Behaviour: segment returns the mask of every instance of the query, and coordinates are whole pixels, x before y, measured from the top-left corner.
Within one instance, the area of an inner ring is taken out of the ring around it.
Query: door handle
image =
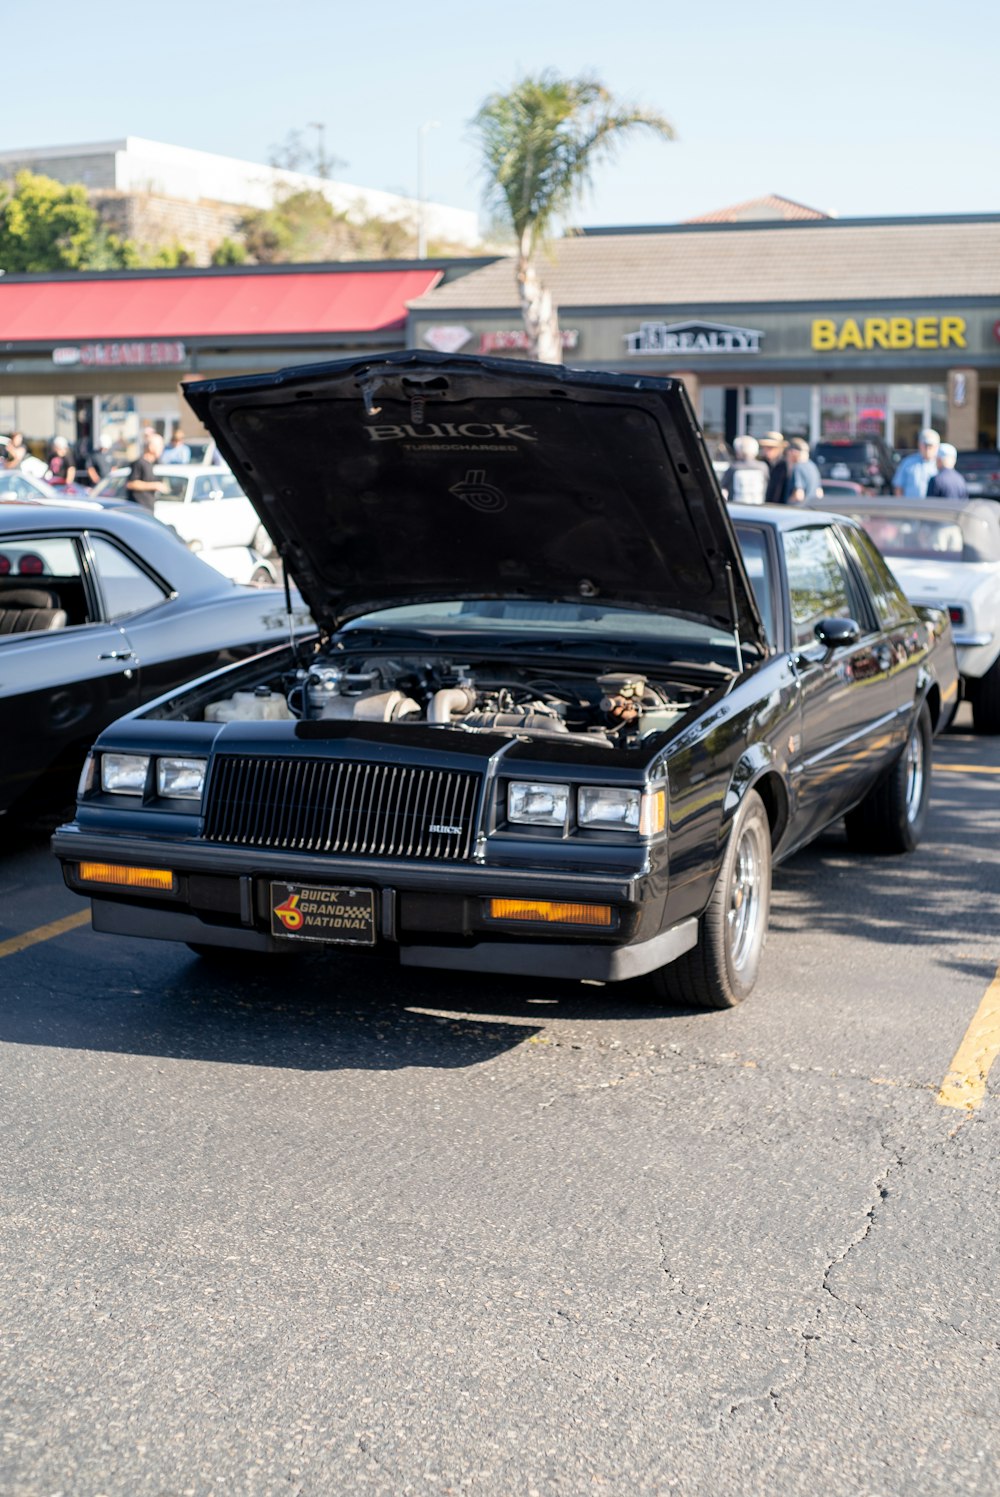
[[[105,660],[128,660],[134,658],[134,652],[131,650],[123,650],[121,651],[113,651],[101,653],[98,659]]]

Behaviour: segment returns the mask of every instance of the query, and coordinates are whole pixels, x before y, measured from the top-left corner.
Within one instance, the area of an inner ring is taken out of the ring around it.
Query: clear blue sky
[[[468,122],[485,96],[531,71],[593,72],[619,97],[666,113],[679,133],[673,145],[637,138],[596,175],[593,192],[575,217],[579,223],[663,223],[771,191],[847,215],[998,210],[1000,9],[995,0],[958,0],[950,5],[914,0],[839,0],[828,4],[660,0],[358,0],[200,0],[145,7],[9,0],[4,8],[8,53],[17,63],[5,69],[0,131],[2,149],[136,135],[262,161],[290,130],[323,121],[327,149],[345,162],[332,175],[359,185],[412,193],[416,190],[418,128],[424,120],[440,122],[426,137],[426,196],[457,206],[479,208],[482,190]]]

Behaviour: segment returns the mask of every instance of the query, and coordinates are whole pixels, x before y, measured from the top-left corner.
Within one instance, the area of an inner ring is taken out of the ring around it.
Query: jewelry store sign
[[[52,363],[58,367],[111,368],[142,367],[177,367],[186,363],[187,353],[185,343],[175,340],[154,341],[94,342],[56,347],[52,352]]]
[[[760,353],[764,333],[760,330],[713,322],[689,321],[670,324],[649,321],[641,323],[638,330],[625,335],[626,350],[631,355],[645,355],[656,354],[705,356]]]

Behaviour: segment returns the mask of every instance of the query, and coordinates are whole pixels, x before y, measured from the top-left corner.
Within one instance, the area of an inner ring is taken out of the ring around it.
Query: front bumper
[[[273,937],[268,928],[266,902],[269,880],[365,886],[376,890],[378,947],[397,950],[401,965],[611,982],[643,975],[676,959],[697,942],[697,921],[691,917],[671,924],[666,919],[666,889],[644,869],[613,871],[498,867],[476,864],[409,864],[363,859],[336,862],[324,856],[250,854],[241,849],[95,834],[73,824],[59,828],[52,841],[69,889],[91,899],[93,928],[100,932],[253,952],[291,953],[303,943]],[[484,925],[477,913],[488,896],[608,904],[617,912],[617,929],[597,938],[594,932],[542,926],[527,935],[523,926]],[[138,866],[169,866],[178,876],[178,895],[165,897],[82,884],[75,871],[83,860]]]

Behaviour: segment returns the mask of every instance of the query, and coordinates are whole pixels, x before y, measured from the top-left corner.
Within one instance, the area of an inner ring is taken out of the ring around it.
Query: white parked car
[[[915,603],[945,609],[950,617],[964,697],[971,702],[975,731],[986,734],[1000,734],[1000,503],[984,499],[959,500],[852,497],[841,505],[828,496],[817,505],[848,514],[863,525],[881,551],[907,596]]]
[[[157,519],[170,526],[194,549],[249,547],[265,558],[273,553],[273,545],[256,512],[231,471],[223,466],[157,464],[153,475],[169,484],[169,493],[155,497],[154,512]],[[129,468],[120,468],[113,471],[93,492],[96,499],[125,499]]]

